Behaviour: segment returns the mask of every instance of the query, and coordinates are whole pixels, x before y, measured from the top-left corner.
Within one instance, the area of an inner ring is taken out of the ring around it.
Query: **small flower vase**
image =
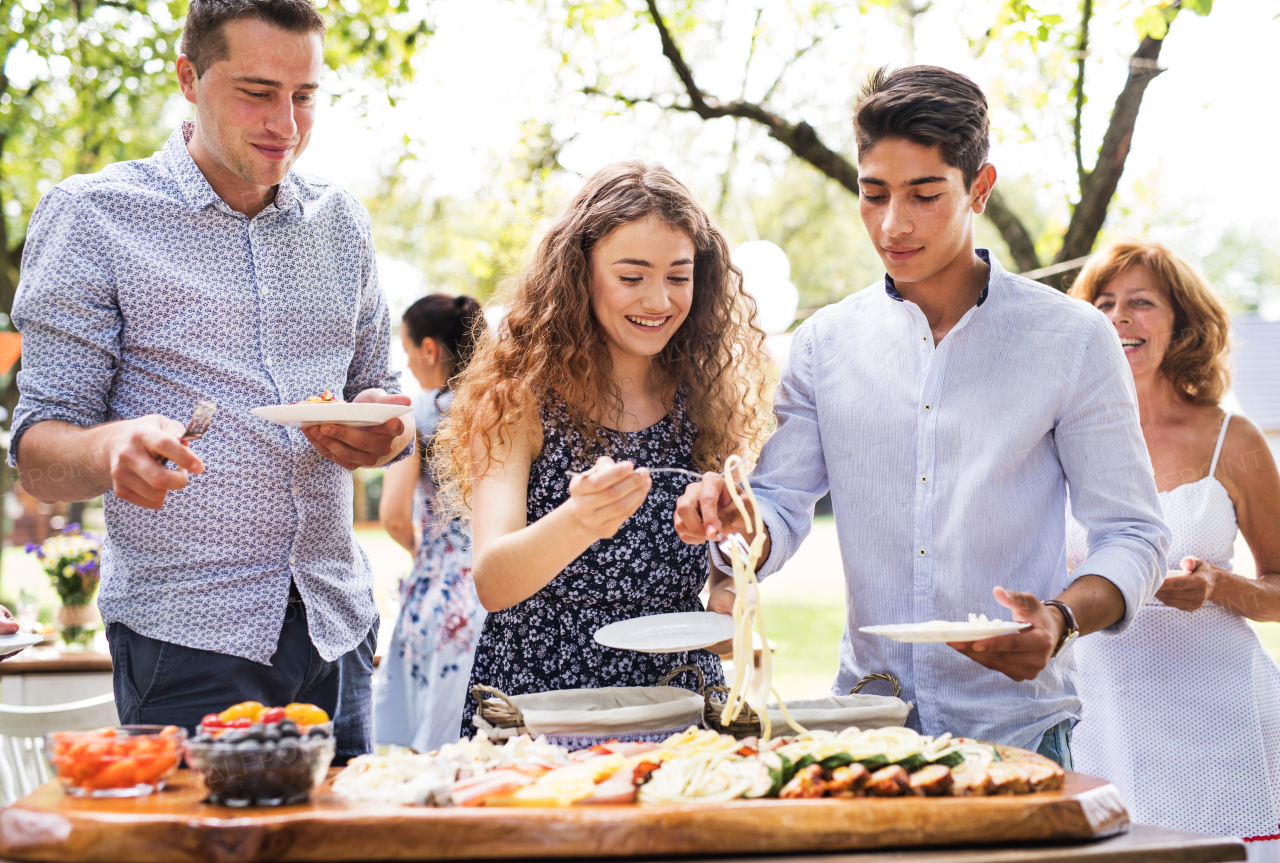
[[[92,603],[78,605],[62,605],[55,610],[55,622],[60,629],[63,641],[69,647],[84,649],[91,642],[96,629],[97,615]]]

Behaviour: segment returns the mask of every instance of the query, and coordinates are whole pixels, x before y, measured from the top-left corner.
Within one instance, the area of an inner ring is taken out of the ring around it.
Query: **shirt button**
[[[931,404],[925,404],[924,406],[924,410],[926,411],[930,411],[931,409]]]
[[[296,495],[300,494],[300,487],[296,486],[292,486],[292,492],[295,496]]]
[[[928,339],[927,336],[922,336],[922,342],[927,342]]]
[[[289,562],[292,566],[296,561],[295,556],[290,554],[289,558]],[[923,549],[921,553],[923,554]]]
[[[927,483],[927,476],[921,476],[920,481],[923,483]]]
[[[920,549],[919,550],[919,555],[922,556],[926,556],[926,549],[922,548]]]
[[[268,357],[268,358],[265,359],[265,365],[269,367],[272,365],[272,359]]]

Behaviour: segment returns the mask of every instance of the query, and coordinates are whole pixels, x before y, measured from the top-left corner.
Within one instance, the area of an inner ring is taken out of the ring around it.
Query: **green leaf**
[[[1135,22],[1135,28],[1141,37],[1159,40],[1164,39],[1168,31],[1168,22],[1163,11],[1160,6],[1154,5],[1146,8],[1137,18]]]

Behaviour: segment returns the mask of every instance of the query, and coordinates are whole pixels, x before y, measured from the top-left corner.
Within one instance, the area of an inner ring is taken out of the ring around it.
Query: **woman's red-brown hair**
[[[603,452],[604,438],[599,420],[616,421],[622,413],[621,391],[613,379],[611,357],[603,333],[591,310],[590,257],[593,247],[622,225],[654,216],[688,235],[695,248],[694,283],[689,314],[654,363],[669,402],[679,387],[684,386],[686,411],[698,430],[691,454],[695,468],[716,471],[731,452],[758,453],[768,422],[763,332],[752,324],[756,304],[743,289],[741,272],[731,264],[728,242],[685,186],[662,166],[634,161],[613,163],[592,175],[539,241],[521,272],[506,284],[498,299],[506,312],[496,334],[482,333],[468,368],[452,385],[457,396],[437,433],[437,471],[442,494],[459,513],[469,505],[472,482],[472,436],[484,440],[486,471],[496,447],[509,441],[512,430],[525,420],[537,421],[540,406],[549,396],[563,399],[575,429],[600,452],[580,453],[585,460]]]
[[[1070,295],[1092,304],[1110,281],[1130,267],[1142,266],[1152,277],[1174,310],[1173,336],[1160,367],[1182,398],[1197,405],[1217,405],[1230,382],[1228,364],[1230,316],[1205,278],[1187,262],[1159,243],[1144,241],[1128,241],[1113,244],[1094,254],[1070,289]]]

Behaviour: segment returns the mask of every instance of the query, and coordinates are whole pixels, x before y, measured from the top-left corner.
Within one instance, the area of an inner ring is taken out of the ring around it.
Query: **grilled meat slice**
[[[963,765],[952,771],[953,784],[951,790],[952,796],[984,796],[990,793],[992,781],[985,768],[977,765]]]
[[[1029,764],[1002,761],[993,763],[988,766],[987,771],[992,783],[989,793],[999,795],[1024,794],[1030,792],[1030,778],[1031,768]]]
[[[953,785],[953,779],[951,769],[945,765],[937,764],[930,764],[910,776],[910,791],[919,796],[939,796],[949,793]]]
[[[866,791],[869,796],[892,797],[910,793],[910,776],[904,768],[896,764],[880,769],[871,775],[866,786]]]
[[[780,792],[779,797],[786,799],[799,799],[818,798],[823,796],[827,788],[823,768],[817,764],[811,764],[798,771]]]
[[[836,768],[832,773],[831,779],[827,786],[827,796],[847,798],[862,796],[864,787],[870,778],[870,772],[862,764],[854,763],[843,767]]]

